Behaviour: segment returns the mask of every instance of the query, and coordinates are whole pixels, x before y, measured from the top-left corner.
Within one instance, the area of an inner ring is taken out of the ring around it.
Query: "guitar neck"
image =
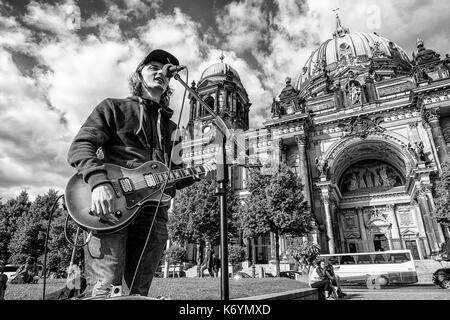
[[[206,168],[202,165],[201,165],[190,168],[186,168],[171,170],[168,182],[175,182],[179,180],[195,176],[196,175],[202,174],[207,172]],[[144,174],[144,178],[147,180],[149,179],[153,180],[158,184],[166,182],[168,172],[160,172],[162,173]]]

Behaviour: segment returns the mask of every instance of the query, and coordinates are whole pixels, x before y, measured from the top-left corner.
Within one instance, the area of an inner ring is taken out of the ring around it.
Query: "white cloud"
[[[74,0],[67,0],[57,5],[30,2],[23,17],[0,16],[0,124],[0,197],[16,195],[24,188],[34,195],[44,193],[50,188],[62,188],[73,170],[66,164],[66,155],[70,143],[82,123],[97,103],[107,97],[123,98],[128,95],[128,78],[142,58],[152,49],[161,48],[173,53],[185,65],[189,67],[189,85],[192,80],[198,81],[205,68],[217,62],[222,49],[227,63],[237,70],[252,102],[250,121],[251,126],[259,126],[268,116],[273,96],[280,93],[288,75],[294,79],[313,50],[323,41],[331,37],[335,27],[333,8],[339,7],[343,24],[353,31],[376,31],[399,44],[410,53],[414,48],[417,36],[423,37],[427,46],[443,54],[450,49],[448,15],[450,3],[437,0],[418,2],[407,0],[373,2],[368,0],[353,1],[347,0],[296,1],[292,0],[277,1],[279,9],[272,11],[264,1],[254,0],[236,1],[228,4],[217,19],[219,29],[225,34],[225,42],[213,41],[211,35],[204,34],[205,28],[181,10],[176,8],[171,14],[163,14],[159,11],[162,2],[158,0],[123,0],[120,4],[109,1],[106,15],[91,16],[82,21],[81,28],[97,27],[96,34],[80,37],[77,29],[80,10]],[[24,76],[13,62],[10,52],[21,51],[34,56],[44,68],[34,70],[33,76]],[[131,22],[135,17],[150,17],[144,26],[136,27],[138,38],[126,38],[120,27],[122,22]],[[172,120],[177,120],[184,88],[172,79],[171,86],[176,90],[171,104],[176,112]],[[48,33],[43,41],[36,42],[36,29]],[[244,59],[249,53],[259,63],[258,68]],[[186,101],[182,124],[186,123],[190,103]],[[380,19],[373,18],[374,12],[380,12]]]
[[[62,173],[68,174],[71,170],[63,165],[65,156],[62,147],[67,139],[65,126],[61,121],[61,114],[49,108],[44,97],[37,86],[36,80],[22,75],[15,65],[10,54],[0,48],[0,73],[5,76],[0,77],[0,123],[2,123],[0,130],[0,196],[11,191],[9,189],[12,184],[18,190],[31,186],[62,186]]]
[[[26,23],[34,27],[42,30],[51,32],[58,35],[66,35],[80,28],[80,23],[81,19],[80,8],[75,4],[74,0],[65,0],[65,3],[54,5],[32,1],[27,6],[28,13],[22,18]]]

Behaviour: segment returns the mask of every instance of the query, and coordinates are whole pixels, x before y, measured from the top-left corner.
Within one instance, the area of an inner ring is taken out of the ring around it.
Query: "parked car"
[[[15,265],[9,264],[5,266],[4,273],[8,278],[8,282],[11,281],[12,277],[16,274],[19,267],[19,265]]]
[[[296,280],[296,275],[302,276],[302,272],[298,271],[294,271],[291,270],[287,271],[281,271],[280,273],[280,277],[284,277],[292,279]]]
[[[445,289],[450,289],[450,268],[443,268],[436,270],[433,274],[432,278],[432,282],[436,285],[437,285]]]

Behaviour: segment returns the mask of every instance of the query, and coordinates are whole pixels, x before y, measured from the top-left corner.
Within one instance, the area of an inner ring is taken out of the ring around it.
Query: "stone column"
[[[431,218],[432,224],[434,229],[436,233],[437,239],[439,245],[444,242],[445,242],[445,237],[442,229],[441,226],[435,219]],[[427,198],[427,201],[432,212],[434,213],[436,209],[435,207],[434,200],[430,187],[426,187],[424,190]]]
[[[393,250],[392,236],[392,232],[390,229],[387,234],[389,236],[387,237],[388,239],[389,250]]]
[[[398,233],[398,239],[402,250],[403,249],[405,248],[405,244],[403,239],[402,236],[399,222],[395,208],[395,205],[387,205],[387,209],[388,207],[391,211],[393,217],[392,221],[393,227],[392,229],[397,231],[395,232]]]
[[[340,210],[337,210],[336,213],[336,222],[340,238],[340,242],[341,246],[340,247],[342,252],[340,253],[344,253],[347,251],[346,248],[344,233],[343,229],[343,225],[342,221],[341,214]]]
[[[358,215],[360,229],[361,239],[363,242],[363,247],[366,252],[370,251],[369,249],[369,245],[367,236],[365,222],[364,223],[363,208],[361,207],[356,207]]]
[[[322,195],[321,201],[322,200],[325,213],[326,232],[329,251],[330,255],[335,253],[335,247],[333,231],[332,224],[330,209],[330,195],[329,190],[330,182],[324,181],[320,181],[322,182],[318,184],[321,189]],[[324,180],[327,179],[323,177],[320,179]]]
[[[305,196],[305,199],[308,203],[309,208],[312,206],[311,193],[309,178],[309,172],[307,164],[307,156],[306,152],[307,148],[307,135],[299,135],[295,137],[298,146],[299,160],[299,170],[300,176],[304,185],[304,188],[303,192]]]
[[[447,153],[447,147],[445,139],[439,121],[440,111],[438,107],[437,109],[430,109],[425,112],[425,121],[430,125],[432,134],[435,144],[437,148],[438,156],[441,163],[446,160],[448,156]]]
[[[283,145],[283,140],[278,138],[272,141],[273,148],[272,161],[271,169],[272,168],[274,169],[279,167],[282,161]]]
[[[423,217],[420,211],[420,208],[417,202],[418,201],[412,200],[411,203],[414,215],[416,218],[417,223],[419,231],[419,238],[423,236],[425,236],[427,240],[425,247],[423,248],[426,256],[429,256],[431,253],[431,243],[427,236],[425,228],[424,221]],[[417,242],[421,242],[420,240]]]
[[[439,251],[438,245],[435,233],[433,228],[429,210],[428,206],[425,192],[421,191],[419,191],[417,197],[418,202],[419,206],[423,219],[424,223],[425,231],[429,240],[429,243],[432,251],[436,252]]]
[[[342,240],[340,236],[339,229],[336,212],[337,210],[337,203],[335,199],[333,199],[330,203],[330,208],[331,218],[332,222],[333,234],[335,238],[335,251],[342,252],[342,248],[341,243],[342,245]]]

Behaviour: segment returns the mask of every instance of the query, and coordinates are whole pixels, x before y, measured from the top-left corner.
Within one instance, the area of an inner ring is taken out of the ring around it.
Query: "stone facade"
[[[303,179],[305,196],[316,219],[316,230],[309,238],[320,243],[323,253],[372,251],[409,248],[416,259],[427,259],[439,250],[439,246],[449,235],[448,229],[437,224],[433,217],[434,206],[432,186],[443,161],[447,159],[450,140],[450,60],[425,47],[423,39],[417,42],[418,51],[411,60],[398,45],[378,35],[363,33],[350,33],[337,18],[337,29],[332,38],[323,43],[311,56],[301,71],[294,86],[288,77],[285,87],[277,98],[269,103],[273,117],[260,128],[248,130],[250,104],[245,89],[236,71],[222,61],[206,70],[196,89],[202,97],[209,100],[214,110],[227,119],[229,127],[239,134],[239,139],[228,143],[227,152],[229,157],[231,181],[235,190],[246,196],[247,165],[258,164],[265,170],[275,169],[282,162],[288,163]],[[191,114],[183,146],[183,160],[190,165],[215,157],[218,148],[210,143],[211,131],[202,130],[210,124],[210,117],[198,109],[198,105],[191,96]],[[273,234],[256,240],[257,262],[267,263],[273,256]],[[281,239],[281,252],[288,244],[288,239]]]

